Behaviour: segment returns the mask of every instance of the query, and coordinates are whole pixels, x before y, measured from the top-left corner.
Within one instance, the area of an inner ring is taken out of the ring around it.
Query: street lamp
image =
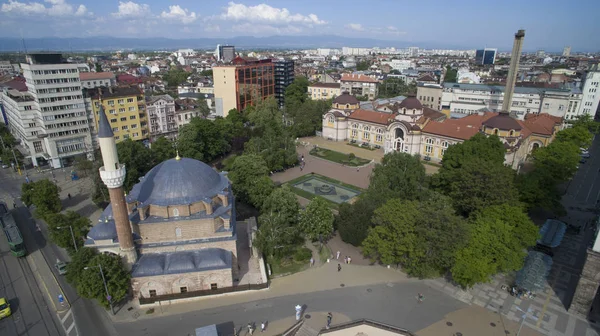
[[[87,270],[91,268],[92,267],[97,267],[99,268],[102,279],[106,293],[106,296],[107,300],[109,303],[111,311],[112,314],[115,315],[112,302],[112,298],[109,293],[103,271],[100,263],[99,265],[88,267],[84,267],[85,270]]]
[[[78,249],[76,241],[73,230],[72,226],[69,225],[68,227],[70,231],[74,247],[76,252],[78,252]],[[60,230],[62,229],[64,229],[67,227],[62,227],[58,226],[60,227],[55,227]]]
[[[525,311],[518,307],[516,307],[517,310],[523,312],[522,318],[519,329],[518,330],[516,336],[519,336],[524,323],[526,319],[528,314],[533,312],[531,308],[528,308],[527,311]],[[538,318],[532,315],[533,316],[529,316],[535,321],[539,320],[538,319]]]

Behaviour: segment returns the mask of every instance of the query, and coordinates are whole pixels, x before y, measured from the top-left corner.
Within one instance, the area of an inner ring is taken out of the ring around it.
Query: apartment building
[[[116,78],[114,73],[110,72],[80,72],[80,79],[82,87],[86,89],[90,89],[100,87],[105,87],[114,86],[116,83]]]
[[[278,102],[280,108],[284,107],[284,101],[285,89],[293,82],[295,78],[294,71],[294,60],[279,59],[281,60],[274,60],[274,67],[275,73],[274,77],[275,81],[275,88],[274,86],[275,97]]]
[[[586,73],[583,79],[583,87],[580,107],[579,108],[578,115],[591,115],[593,119],[593,117],[597,114],[600,100],[600,70],[597,64],[593,64],[590,68]]]
[[[152,142],[162,136],[164,136],[170,139],[176,139],[178,132],[178,127],[176,119],[175,100],[170,95],[161,95],[146,97],[146,103],[150,124],[150,138]]]
[[[453,116],[458,118],[483,111],[488,111],[497,112],[501,110],[504,96],[505,86],[478,84],[443,83],[442,99],[440,108],[443,110],[449,110]],[[544,88],[522,87],[515,87],[512,102],[511,112],[514,113],[519,120],[523,120],[528,113],[536,114],[543,113],[558,117],[565,117],[569,103],[575,99],[569,89]]]
[[[130,87],[105,87],[87,90],[85,95],[89,97],[94,122],[95,130],[98,130],[98,115],[101,105],[104,110],[112,129],[115,139],[117,143],[127,139],[138,141],[149,139],[149,128],[146,110],[144,93],[139,87],[135,86]],[[94,135],[94,143],[97,142]]]
[[[421,102],[423,106],[437,110],[441,110],[442,96],[443,90],[443,86],[438,84],[432,84],[424,82],[417,82],[417,99]]]
[[[378,92],[378,80],[365,75],[359,74],[343,74],[340,81],[341,87],[341,92],[348,92],[352,95],[359,96],[366,96],[369,100],[373,100],[377,98]]]
[[[236,109],[241,112],[247,107],[274,95],[275,91],[275,87],[274,64],[271,59],[258,60],[256,59],[245,59],[237,56],[233,61],[231,65],[222,65],[213,67],[213,76],[216,114],[217,116],[226,117],[231,109]]]
[[[4,90],[2,94],[2,104],[11,133],[21,142],[19,148],[35,167],[41,164],[49,163],[55,168],[62,167],[71,161],[78,155],[86,154],[89,160],[93,158],[93,151],[90,124],[86,112],[79,74],[79,68],[85,67],[80,64],[68,63],[63,59],[61,54],[51,53],[26,54],[26,63],[21,64],[25,81],[25,88],[21,91],[12,89]]]
[[[309,97],[313,100],[323,100],[332,99],[341,95],[341,83],[315,83],[310,85],[309,85],[307,90]]]
[[[191,122],[192,118],[200,116],[198,107],[199,101],[196,99],[186,98],[181,99],[175,99],[176,117],[176,124],[178,129]]]

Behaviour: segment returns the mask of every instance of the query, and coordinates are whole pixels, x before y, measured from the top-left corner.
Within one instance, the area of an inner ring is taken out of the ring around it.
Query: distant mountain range
[[[28,38],[24,39],[8,37],[0,37],[0,52],[42,51],[98,51],[123,50],[170,50],[183,48],[204,49],[215,49],[217,44],[226,45],[233,45],[239,49],[250,49],[254,48],[269,49],[324,48],[363,47],[369,48],[376,47],[383,48],[387,47],[404,48],[411,46],[417,46],[428,49],[468,49],[468,47],[428,43],[412,43],[395,40],[383,40],[367,38],[354,38],[331,35],[318,35],[316,36],[277,36],[263,37],[243,36],[228,38],[190,38],[180,39],[158,38],[125,38],[101,36],[82,38],[61,38],[57,37],[37,38]]]

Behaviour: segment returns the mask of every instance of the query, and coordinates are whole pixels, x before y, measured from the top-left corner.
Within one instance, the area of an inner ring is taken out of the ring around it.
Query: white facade
[[[370,49],[366,48],[357,48],[347,47],[343,47],[342,50],[342,54],[345,55],[352,55],[361,56],[368,55],[370,51]]]
[[[582,98],[578,114],[581,115],[589,115],[593,118],[597,112],[600,100],[600,70],[597,65],[594,65],[585,75],[582,93]]]
[[[504,86],[495,86],[475,84],[466,84],[444,83],[441,106],[442,109],[449,109],[452,114],[466,115],[473,114],[483,109],[494,111],[501,111],[504,98]],[[516,114],[518,119],[523,120],[527,113],[547,113],[554,116],[565,117],[570,102],[576,100],[576,96],[572,95],[570,90],[557,89],[520,87],[516,87],[513,95],[511,111]]]
[[[411,68],[416,68],[416,64],[412,61],[410,60],[406,60],[394,59],[390,61],[385,61],[381,62],[383,66],[384,65],[389,65],[392,69],[396,70],[401,71]]]
[[[170,138],[175,138],[177,135],[178,125],[177,127],[175,108],[175,101],[170,95],[162,95],[149,97],[148,96],[146,104],[149,118],[150,118],[150,134],[153,141],[157,139],[158,137],[163,136]]]
[[[29,93],[33,99],[32,111],[33,115],[33,121],[28,123],[32,126],[28,131],[38,138],[37,140],[26,139],[24,145],[30,150],[32,163],[37,166],[36,156],[41,156],[48,160],[54,168],[63,167],[63,159],[85,153],[92,156],[92,143],[89,119],[86,112],[78,70],[81,65],[68,63],[54,64],[38,64],[28,56],[29,63],[21,64]],[[29,112],[25,115],[29,117]]]

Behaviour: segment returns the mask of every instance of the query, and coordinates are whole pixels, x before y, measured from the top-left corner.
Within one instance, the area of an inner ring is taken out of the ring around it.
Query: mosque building
[[[131,284],[135,298],[154,298],[166,295],[184,294],[188,292],[218,289],[235,286],[239,276],[238,250],[236,228],[235,204],[230,183],[225,172],[219,173],[201,161],[178,157],[162,162],[149,171],[132,189],[126,197],[122,186],[125,178],[125,166],[119,163],[114,137],[104,111],[100,108],[98,134],[104,166],[100,168],[100,176],[109,189],[111,203],[102,213],[98,223],[90,229],[85,245],[104,253],[113,253],[122,256],[131,273],[132,279]]]

